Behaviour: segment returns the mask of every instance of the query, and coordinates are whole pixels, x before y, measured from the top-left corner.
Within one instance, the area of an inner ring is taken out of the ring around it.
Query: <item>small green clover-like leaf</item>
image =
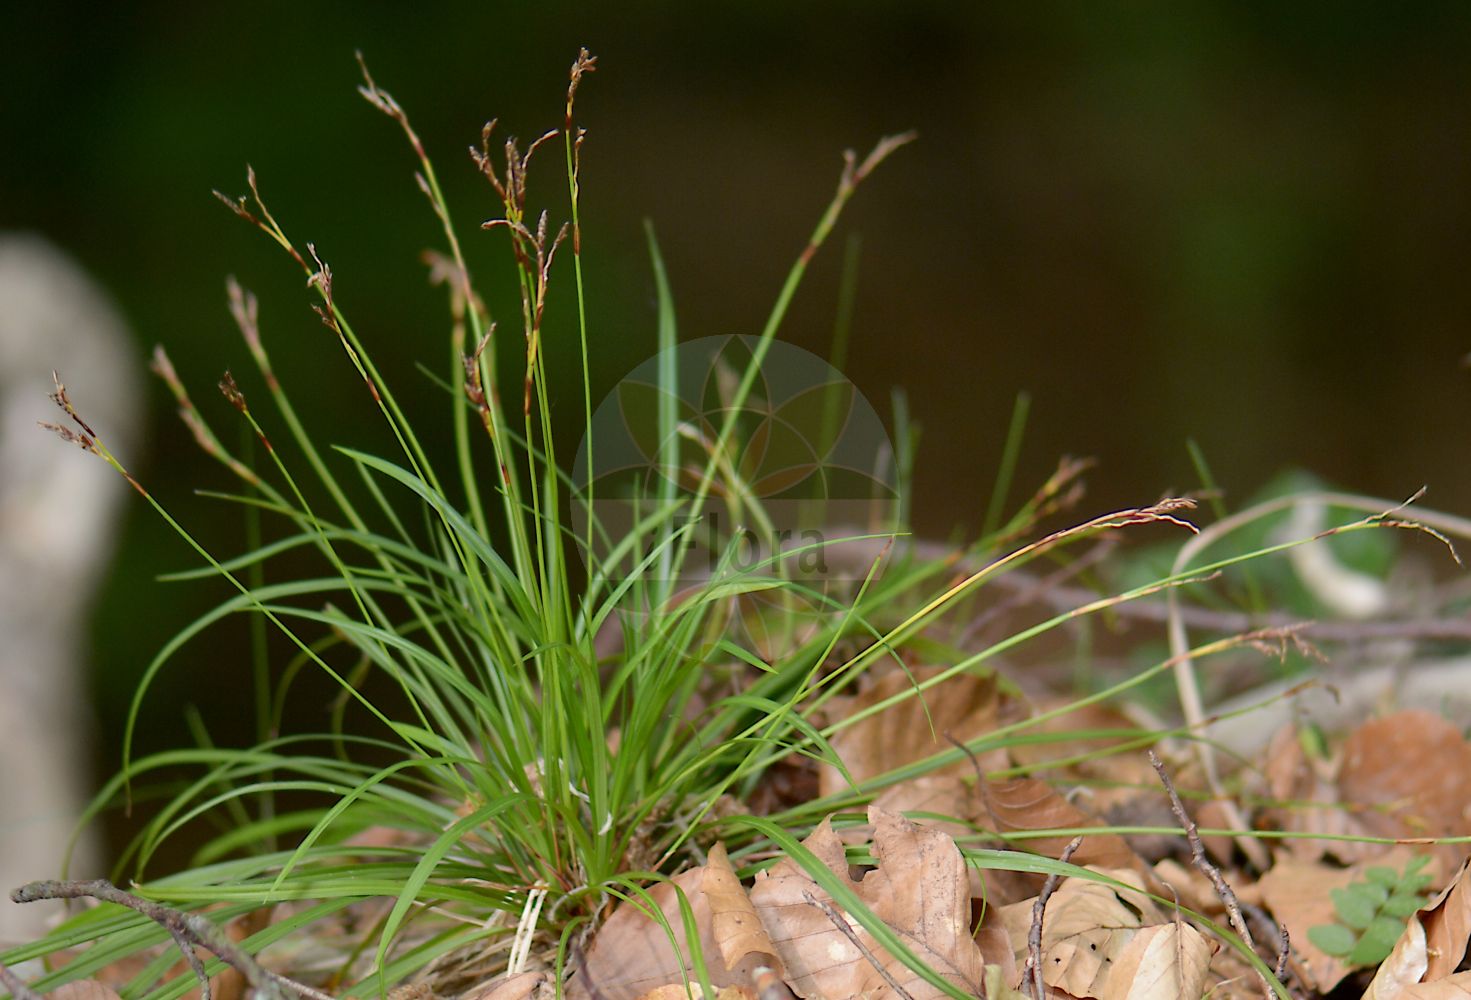
[[[1390,894],[1390,889],[1380,884],[1372,882],[1351,884],[1350,889],[1357,894],[1371,901],[1376,908],[1382,906]]]
[[[1341,923],[1358,930],[1365,930],[1370,926],[1378,911],[1378,901],[1363,891],[1364,883],[1354,883],[1347,887],[1331,889],[1330,893],[1336,912]]]
[[[1404,931],[1407,919],[1428,901],[1421,891],[1432,882],[1432,876],[1421,871],[1429,862],[1429,857],[1421,855],[1409,862],[1402,873],[1381,865],[1365,870],[1363,880],[1329,891],[1340,923],[1311,927],[1308,932],[1309,940],[1323,952],[1342,958],[1346,963],[1356,966],[1374,966],[1382,962],[1391,952]]]
[[[1383,962],[1391,952],[1405,929],[1405,925],[1402,920],[1382,914],[1373,921],[1362,937],[1345,958],[1349,964],[1361,966],[1373,966]]]
[[[1428,855],[1419,855],[1407,865],[1403,879],[1398,883],[1400,889],[1415,893],[1419,893],[1430,886],[1433,881],[1433,875],[1419,870],[1426,866],[1430,860]]]
[[[1365,877],[1369,880],[1392,890],[1400,884],[1401,875],[1392,868],[1380,866],[1374,866],[1366,870]]]
[[[1407,919],[1424,905],[1426,901],[1425,897],[1418,892],[1408,891],[1402,888],[1394,892],[1382,906],[1382,912],[1401,919]]]
[[[1337,924],[1311,926],[1308,931],[1308,939],[1317,948],[1327,954],[1338,957],[1348,956],[1358,942],[1357,935],[1347,927]]]

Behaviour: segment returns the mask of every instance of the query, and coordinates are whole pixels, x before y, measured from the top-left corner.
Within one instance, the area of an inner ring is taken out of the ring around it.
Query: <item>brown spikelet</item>
[[[231,404],[242,414],[246,413],[248,409],[244,395],[240,390],[231,372],[226,370],[218,384],[220,391]]]

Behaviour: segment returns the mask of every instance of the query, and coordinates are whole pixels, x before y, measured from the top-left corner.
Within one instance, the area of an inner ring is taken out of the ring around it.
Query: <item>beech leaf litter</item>
[[[675,887],[682,891],[701,938],[705,981],[723,997],[878,998],[965,996],[1113,1000],[1180,997],[1361,996],[1369,1000],[1471,996],[1471,972],[1464,968],[1471,939],[1471,888],[1464,844],[1429,844],[1429,839],[1464,837],[1471,826],[1471,745],[1451,723],[1431,712],[1398,711],[1364,722],[1319,758],[1295,726],[1268,740],[1262,761],[1243,771],[1240,796],[1268,838],[1270,867],[1255,872],[1220,834],[1197,838],[1210,860],[1197,864],[1181,823],[1171,818],[1163,790],[1143,783],[1137,754],[1100,755],[1036,776],[991,777],[1027,754],[992,750],[883,789],[860,821],[851,814],[824,818],[801,843],[808,858],[784,856],[741,879],[721,843],[712,846],[707,863],[649,891],[662,920],[631,899],[614,907],[569,983],[569,996],[615,1000],[702,995],[701,974],[691,961]],[[961,674],[852,726],[835,742],[855,783],[946,750],[940,732],[964,742],[1026,714],[993,676]],[[1393,925],[1393,949],[1375,968],[1320,950],[1313,942],[1362,896],[1400,901],[1409,918],[1393,916],[1394,906],[1363,918]],[[834,709],[852,713],[935,676],[934,670],[896,671]],[[1229,910],[1210,870],[1234,887],[1254,929],[1254,953],[1229,931]],[[1002,870],[999,849],[1054,859],[1069,853],[1068,867],[1040,864],[1029,873]],[[1173,761],[1192,812],[1209,803],[1187,754]],[[1423,865],[1439,891],[1428,902],[1394,886]],[[1163,826],[1163,834],[1131,836],[1101,828],[1100,799],[1116,826]],[[822,766],[818,788],[833,795],[846,784],[836,768]],[[823,886],[842,885],[867,911],[861,918]],[[1118,780],[1108,796],[1085,793],[1110,771]],[[813,878],[813,857],[832,878]],[[1059,874],[1049,890],[1043,882],[1047,869]],[[1147,822],[1121,822],[1130,809]]]
[[[1465,843],[1432,843],[1471,830],[1471,745],[1445,717],[1419,710],[1392,712],[1364,722],[1334,742],[1316,743],[1294,725],[1277,732],[1232,785],[1268,849],[1269,867],[1257,871],[1220,830],[1190,837],[1118,714],[1093,706],[1048,722],[1054,730],[1116,734],[1059,744],[1052,768],[1027,742],[963,753],[941,767],[878,790],[864,812],[836,811],[813,826],[797,850],[732,856],[720,840],[704,846],[704,863],[610,898],[600,922],[575,940],[561,992],[571,1000],[663,1000],[714,995],[721,1000],[984,997],[1020,1000],[1361,996],[1367,1000],[1470,997],[1471,888]],[[853,782],[866,781],[1029,718],[1026,699],[989,673],[961,673],[856,722],[833,741]],[[443,968],[391,994],[394,1000],[549,1000],[557,995],[555,948],[526,946],[511,969],[451,991]],[[831,706],[832,718],[848,717],[938,676],[936,669],[895,670]],[[64,1000],[114,1000],[144,959],[134,956],[52,993]],[[1209,816],[1212,797],[1187,749],[1167,756],[1186,813]],[[304,975],[302,951],[266,949],[259,960],[283,975]],[[834,767],[810,763],[817,795],[840,795],[849,781]],[[213,999],[238,1000],[249,991],[232,969],[211,979]],[[232,940],[267,925],[271,911],[261,909],[226,925]],[[1242,912],[1253,944],[1228,929]],[[1365,966],[1377,934],[1389,953]]]

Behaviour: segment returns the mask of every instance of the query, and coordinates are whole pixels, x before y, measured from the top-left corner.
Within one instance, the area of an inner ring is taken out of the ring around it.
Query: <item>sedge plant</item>
[[[308,937],[365,900],[389,900],[356,940],[323,965],[297,970],[337,994],[376,995],[431,968],[453,967],[465,983],[540,961],[569,973],[589,934],[619,901],[648,906],[648,891],[723,839],[745,871],[778,853],[795,858],[884,947],[946,994],[964,995],[923,961],[798,842],[824,816],[848,817],[883,788],[1014,741],[1064,739],[1032,731],[1067,709],[1036,716],[830,796],[759,816],[743,805],[773,766],[807,757],[844,769],[829,740],[838,732],[961,673],[975,673],[1033,638],[1138,599],[1193,585],[1287,544],[1190,565],[1035,622],[845,719],[830,719],[823,709],[878,663],[908,668],[900,652],[998,578],[1040,560],[1062,560],[1076,543],[1145,523],[1193,529],[1185,499],[1109,513],[1021,545],[1031,528],[1072,501],[1079,464],[1066,464],[1008,520],[999,482],[980,541],[962,554],[927,559],[908,546],[899,523],[849,536],[867,555],[846,589],[815,588],[791,567],[824,543],[767,548],[756,562],[734,558],[735,536],[721,538],[709,571],[689,574],[701,513],[717,504],[759,533],[777,530],[739,456],[752,445],[739,415],[761,391],[761,370],[804,275],[857,189],[909,136],[882,139],[865,159],[848,155],[836,192],[786,277],[766,322],[719,384],[721,417],[694,428],[677,406],[679,372],[661,363],[654,422],[665,472],[638,493],[630,522],[614,528],[600,519],[596,482],[577,483],[554,433],[545,337],[549,289],[558,281],[573,285],[586,451],[596,463],[590,312],[583,281],[577,90],[597,64],[584,50],[572,66],[562,124],[523,148],[486,126],[472,160],[493,191],[497,214],[482,227],[503,246],[520,298],[512,317],[493,318],[477,289],[433,164],[402,107],[363,70],[362,96],[402,131],[417,163],[415,178],[443,232],[430,272],[447,297],[447,356],[440,364],[454,462],[440,468],[335,291],[331,266],[273,217],[251,170],[246,197],[221,200],[274,243],[307,279],[314,307],[397,447],[389,456],[318,444],[292,405],[292,375],[273,368],[254,296],[231,280],[228,305],[256,367],[249,392],[227,372],[219,388],[255,441],[255,459],[227,448],[160,349],[153,362],[199,445],[233,473],[240,490],[216,496],[244,508],[263,534],[230,557],[208,552],[90,427],[58,379],[59,432],[121,473],[204,563],[173,580],[222,579],[233,594],[170,641],[148,665],[129,712],[124,769],[101,790],[82,822],[145,793],[156,774],[194,774],[165,799],[117,863],[140,897],[222,922],[273,906],[274,916],[239,943],[247,954]],[[256,671],[259,743],[246,749],[199,745],[135,759],[128,748],[148,688],[214,624],[239,613],[278,631],[294,652],[277,672]],[[170,932],[141,913],[106,904],[77,915],[44,939],[0,957],[5,966],[81,948],[31,984],[40,991],[87,976],[167,940]],[[327,733],[277,735],[296,680],[314,670],[338,687],[337,727]],[[229,821],[182,872],[151,878],[148,866],[179,831],[219,814]],[[173,1000],[193,983],[166,954],[144,964],[122,991],[126,999]],[[1265,638],[1251,634],[1206,642],[1069,707],[1115,697],[1189,662]],[[565,225],[528,204],[527,175],[557,152],[566,177]],[[1099,877],[1074,866],[1025,853],[967,847],[971,865]],[[661,358],[678,343],[672,296],[651,231]],[[278,556],[314,552],[321,572],[301,579],[276,576]],[[739,626],[754,613],[781,637],[775,656]],[[524,344],[518,371],[497,371],[496,337]],[[1113,753],[1150,746],[1171,733],[1123,732]],[[1022,397],[1006,451],[1013,466],[1027,400]],[[1248,947],[1232,941],[1281,996],[1281,985]],[[907,470],[909,433],[902,429],[892,462]],[[690,956],[691,978],[708,980],[708,956]]]
[[[815,643],[778,669],[721,636],[742,595],[788,585],[774,559],[676,599],[671,587],[688,552],[688,527],[725,471],[739,431],[734,417],[716,429],[689,496],[662,491],[623,538],[604,538],[594,516],[580,537],[569,514],[576,497],[555,449],[542,337],[549,286],[567,256],[575,285],[588,446],[595,449],[579,212],[580,155],[584,134],[573,118],[576,91],[596,61],[584,51],[571,68],[563,125],[522,149],[511,139],[496,150],[489,123],[472,158],[499,202],[500,215],[483,226],[506,241],[520,296],[518,323],[526,351],[517,391],[506,393],[493,345],[499,327],[477,293],[433,165],[400,105],[363,70],[362,96],[399,125],[419,162],[415,178],[442,226],[445,241],[432,266],[448,297],[453,480],[435,464],[334,291],[332,270],[311,243],[298,244],[267,208],[252,170],[247,197],[221,200],[275,243],[306,276],[322,318],[399,447],[394,457],[319,448],[292,404],[290,378],[272,366],[254,297],[231,280],[228,304],[266,388],[264,409],[227,372],[218,387],[258,441],[265,463],[255,467],[226,447],[159,348],[153,361],[199,445],[236,475],[242,492],[219,496],[284,529],[272,540],[226,560],[204,549],[77,411],[59,377],[54,397],[66,420],[52,429],[113,467],[204,561],[173,580],[224,579],[236,594],[184,630],[149,663],[128,715],[123,771],[100,792],[87,818],[125,799],[152,774],[186,765],[202,772],[159,810],[117,863],[151,900],[191,908],[210,902],[221,920],[273,903],[313,900],[244,942],[252,951],[373,895],[396,900],[367,946],[369,974],[338,970],[357,993],[375,993],[449,952],[475,945],[492,957],[513,947],[529,928],[564,946],[616,898],[636,898],[688,851],[691,822],[774,751],[802,739],[830,757],[825,740],[794,706]],[[129,749],[140,706],[160,671],[211,625],[234,613],[252,614],[279,631],[297,651],[272,689],[259,677],[260,732],[275,733],[292,682],[304,668],[323,672],[371,722],[364,732],[275,737],[245,751],[202,747],[134,759]],[[41,990],[81,977],[163,938],[145,919],[103,907],[43,941],[5,956],[12,964],[87,940],[99,946],[33,984]],[[727,402],[738,413],[806,270],[858,186],[908,136],[884,140],[862,162],[850,156],[834,198],[792,270]],[[148,863],[181,827],[227,809],[235,827],[206,846],[186,873],[147,880]],[[537,153],[556,144],[564,154],[570,222],[556,228],[527,206],[527,174]],[[689,722],[705,659],[731,658],[761,681]],[[326,571],[314,578],[272,582],[262,567],[292,549],[316,550]],[[129,983],[128,995],[178,996],[189,984],[155,961]],[[408,926],[445,907],[477,913],[411,936]],[[406,715],[391,714],[372,697],[368,674],[386,679]],[[285,794],[331,798],[326,807],[283,811],[275,803]],[[673,343],[672,306],[661,276],[661,342]],[[352,843],[367,830],[398,832],[388,845]],[[361,481],[366,507],[341,478],[344,468]],[[661,436],[675,437],[674,412],[660,412]],[[716,492],[728,502],[742,491],[728,480]],[[292,459],[273,442],[284,435],[295,445]],[[611,656],[598,648],[611,638],[622,650]]]

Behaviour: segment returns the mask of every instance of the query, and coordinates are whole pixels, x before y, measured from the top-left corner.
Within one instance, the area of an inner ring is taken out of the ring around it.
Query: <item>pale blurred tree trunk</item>
[[[127,455],[135,447],[141,410],[139,378],[126,325],[107,295],[62,253],[38,237],[4,234],[0,236],[0,945],[34,937],[57,910],[11,904],[8,891],[27,881],[55,876],[81,807],[93,786],[89,762],[94,733],[87,697],[86,668],[91,600],[111,555],[126,484],[101,462],[36,426],[38,421],[59,419],[48,397],[55,368],[104,440]],[[98,874],[99,854],[92,837],[84,837],[72,871],[87,878]]]

